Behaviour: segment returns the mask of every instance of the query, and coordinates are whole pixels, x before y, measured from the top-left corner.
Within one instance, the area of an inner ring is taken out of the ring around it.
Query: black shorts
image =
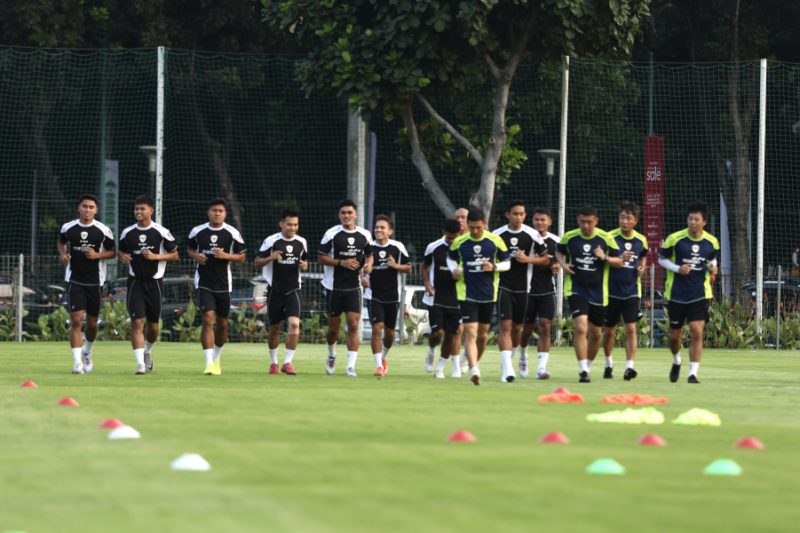
[[[362,293],[360,289],[347,291],[335,290],[326,290],[327,308],[328,316],[332,317],[341,315],[344,312],[349,312],[356,313],[360,315],[362,310]]]
[[[127,283],[127,308],[131,319],[139,319],[146,318],[147,322],[152,323],[158,323],[161,314],[162,300],[162,280],[141,280],[133,277],[129,277]]]
[[[429,322],[432,333],[442,330],[450,334],[456,334],[461,324],[461,314],[459,308],[444,307],[436,305],[428,306],[429,316]]]
[[[593,326],[602,327],[604,322],[604,307],[596,304],[591,304],[585,297],[578,295],[572,295],[568,297],[568,302],[572,317],[575,318],[582,315],[588,315],[588,320]]]
[[[628,324],[638,322],[642,315],[640,308],[640,299],[639,297],[625,299],[609,298],[609,302],[606,308],[604,321],[606,327],[615,327],[619,322],[621,316],[623,323]]]
[[[484,302],[460,301],[461,319],[462,323],[472,323],[477,322],[483,324],[490,324],[495,306],[495,302]]]
[[[367,300],[367,306],[369,318],[371,324],[383,323],[385,328],[394,330],[396,326],[399,306],[399,302],[389,303],[380,302],[373,300]]]
[[[276,294],[270,291],[267,304],[267,312],[269,323],[273,325],[281,322],[290,317],[300,317],[301,303],[301,297],[300,290],[296,290],[287,294]]]
[[[691,303],[686,303],[668,302],[667,309],[668,316],[671,329],[680,329],[686,323],[696,321],[701,321],[708,322],[709,318],[709,307],[712,300],[701,300]]]
[[[510,320],[516,324],[522,324],[525,319],[528,302],[528,297],[527,293],[510,292],[501,288],[499,291],[497,304],[498,320]]]
[[[205,313],[210,311],[214,311],[218,317],[224,318],[228,318],[230,312],[231,302],[231,294],[228,292],[215,292],[202,288],[197,288],[195,292],[197,306],[201,313]]]
[[[556,301],[555,294],[542,295],[528,295],[528,305],[526,315],[526,323],[531,324],[535,322],[537,317],[551,321],[555,318]]]
[[[83,285],[69,282],[67,296],[67,300],[69,312],[85,311],[87,315],[94,317],[99,316],[101,298],[99,285]]]

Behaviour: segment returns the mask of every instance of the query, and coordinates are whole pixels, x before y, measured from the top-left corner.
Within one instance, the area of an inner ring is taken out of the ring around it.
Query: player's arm
[[[342,266],[342,260],[336,259],[320,250],[318,253],[318,262],[325,266],[330,266],[334,267],[338,266]]]
[[[569,263],[567,259],[567,249],[566,244],[560,243],[556,251],[555,256],[557,262],[563,270],[567,273],[571,275],[575,274],[574,268]]]
[[[199,247],[193,231],[188,240],[187,245],[187,254],[190,258],[196,262],[201,265],[205,265],[208,259],[208,257],[204,254],[199,252]]]
[[[532,248],[529,255],[520,249],[515,253],[514,258],[517,262],[525,264],[531,264],[535,266],[546,266],[550,264],[550,259],[545,250],[545,255],[538,255],[535,250],[535,248]]]
[[[502,272],[510,270],[511,265],[510,254],[503,241],[498,238],[500,242],[496,242],[497,248],[495,254],[494,253],[496,262],[486,261],[483,266],[484,271]]]
[[[60,261],[65,265],[69,262],[71,257],[68,250],[66,242],[62,242],[61,237],[57,241],[57,250],[60,257]]]
[[[389,255],[387,262],[390,268],[402,273],[410,273],[412,269],[411,265],[408,261],[408,257],[401,254],[400,257],[400,262],[396,261],[392,255]]]
[[[215,258],[228,261],[234,263],[244,263],[246,259],[246,251],[242,250],[242,251],[236,253],[232,253],[226,252],[219,248],[214,248],[214,254]]]

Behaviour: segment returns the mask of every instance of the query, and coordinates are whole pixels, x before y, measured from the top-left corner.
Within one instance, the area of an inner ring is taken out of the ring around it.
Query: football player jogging
[[[243,263],[247,257],[244,242],[238,230],[224,221],[227,214],[226,203],[223,199],[216,198],[210,202],[207,210],[208,222],[192,229],[188,237],[188,254],[197,264],[194,280],[195,295],[198,308],[201,314],[201,343],[205,364],[204,375],[221,375],[221,352],[228,337],[228,319],[231,305],[232,277],[230,263]]]
[[[460,235],[468,233],[467,220],[469,209],[462,207],[455,210],[454,215],[454,219],[459,223],[460,229]],[[461,343],[461,353],[459,358],[460,360],[462,374],[467,372],[469,368],[464,346],[463,337],[463,329],[462,327]]]
[[[633,256],[633,252],[625,252],[625,257],[619,257],[619,250],[616,242],[604,231],[598,228],[599,217],[595,208],[591,206],[584,206],[579,211],[577,219],[579,228],[566,232],[559,243],[556,254],[556,258],[565,272],[564,294],[568,297],[568,301],[574,322],[574,348],[579,367],[579,383],[590,383],[590,366],[599,349],[604,318],[604,308],[607,304],[608,289],[607,285],[609,266],[618,268]]]
[[[388,373],[388,365],[387,356],[394,342],[401,292],[401,276],[412,271],[407,250],[401,242],[391,239],[395,228],[387,215],[376,215],[374,227],[374,241],[372,245],[372,264],[365,266],[361,284],[365,289],[364,298],[367,302],[369,318],[372,327],[371,338],[371,346],[376,368],[374,375],[380,378]]]
[[[300,272],[308,269],[307,246],[306,240],[297,234],[299,227],[299,213],[292,210],[284,210],[279,223],[280,231],[264,239],[255,259],[255,266],[262,269],[263,276],[270,287],[267,305],[267,313],[270,325],[268,339],[270,363],[269,374],[279,374],[278,349],[282,327],[285,320],[287,327],[284,362],[280,367],[280,372],[289,375],[297,375],[292,363],[300,336],[301,280]]]
[[[527,350],[535,326],[538,322],[537,359],[537,369],[536,378],[542,380],[550,379],[550,375],[547,369],[551,342],[551,330],[552,322],[555,316],[556,300],[555,278],[560,270],[560,266],[554,257],[560,238],[556,235],[548,231],[552,225],[552,220],[549,210],[539,207],[534,210],[532,222],[534,228],[542,239],[542,245],[533,248],[536,256],[547,256],[548,262],[542,265],[534,264],[532,271],[531,286],[525,323],[520,338],[520,354],[519,361],[520,377],[528,378],[528,361]]]
[[[669,235],[665,240],[659,252],[659,264],[666,269],[665,294],[670,325],[669,342],[673,363],[669,375],[669,380],[674,383],[679,379],[681,365],[682,325],[688,321],[690,336],[690,366],[688,383],[700,384],[697,375],[702,355],[704,327],[709,318],[708,309],[712,297],[711,278],[717,274],[717,255],[719,251],[719,243],[715,237],[704,231],[707,221],[709,209],[705,202],[692,202],[687,209],[687,228]]]
[[[121,262],[129,266],[129,276],[127,282],[127,306],[131,322],[131,341],[137,368],[135,374],[140,375],[153,371],[152,349],[159,336],[159,322],[162,304],[162,282],[167,262],[177,261],[179,257],[175,240],[170,231],[152,220],[154,209],[154,200],[148,196],[138,196],[134,202],[134,217],[137,223],[126,228],[121,232],[118,250],[118,256]],[[145,319],[147,323],[147,330],[145,334]]]
[[[524,204],[516,199],[508,204],[505,213],[508,224],[493,231],[503,240],[512,258],[510,269],[500,274],[497,307],[499,325],[498,344],[500,350],[501,368],[506,369],[507,381],[513,381],[514,376],[513,363],[513,355],[519,345],[522,326],[525,320],[533,265],[548,265],[550,260],[548,256],[534,256],[534,247],[543,247],[544,243],[540,235],[524,222],[527,216]]]
[[[325,267],[322,284],[326,292],[328,319],[328,328],[326,336],[328,351],[326,362],[326,374],[331,375],[335,374],[336,354],[335,350],[338,337],[342,313],[346,313],[347,333],[347,363],[346,376],[356,377],[355,371],[359,345],[359,330],[362,304],[361,299],[360,270],[372,264],[372,253],[371,236],[368,231],[356,225],[357,212],[355,203],[350,199],[340,202],[338,214],[340,224],[329,229],[324,235],[318,249],[318,261]]]
[[[486,220],[483,211],[478,208],[470,208],[468,216],[468,233],[460,236],[451,245],[448,257],[448,266],[457,282],[457,295],[460,305],[462,322],[464,326],[464,343],[470,371],[470,379],[475,386],[480,384],[480,372],[478,364],[485,348],[492,316],[497,298],[499,273],[510,269],[509,251],[501,238],[486,230]],[[501,378],[502,382],[511,382],[514,378],[513,371],[504,360]]]
[[[613,361],[612,356],[618,324],[621,318],[624,324],[626,341],[626,366],[623,377],[626,382],[638,377],[634,365],[638,344],[637,322],[641,316],[640,306],[641,294],[641,277],[645,271],[647,262],[648,246],[646,237],[635,230],[640,210],[639,206],[630,202],[622,202],[619,207],[619,227],[608,233],[615,240],[620,250],[624,252],[632,251],[634,255],[619,268],[611,269],[609,275],[609,297],[604,319],[605,325],[602,342],[605,355],[604,379],[613,379]]]
[[[98,207],[97,197],[91,195],[82,195],[77,204],[78,218],[61,226],[57,242],[57,248],[62,264],[66,266],[65,279],[68,285],[67,293],[70,318],[70,327],[69,338],[73,359],[73,374],[91,373],[93,369],[92,349],[98,330],[98,319],[100,310],[101,288],[105,281],[106,273],[106,260],[115,257],[115,246],[113,234],[109,228],[95,219]],[[85,339],[82,331],[84,318],[86,322]]]
[[[425,293],[423,301],[428,307],[431,332],[428,339],[429,347],[425,364],[426,372],[434,372],[434,378],[444,379],[444,369],[448,360],[452,359],[451,377],[459,379],[462,375],[459,348],[462,330],[460,310],[456,290],[456,283],[449,269],[447,262],[450,246],[460,234],[460,225],[456,219],[445,220],[443,231],[443,237],[428,244],[426,248],[421,269]],[[435,348],[441,343],[440,356],[434,369]]]

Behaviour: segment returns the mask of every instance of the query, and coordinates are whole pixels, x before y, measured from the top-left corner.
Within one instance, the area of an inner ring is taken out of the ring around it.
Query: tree
[[[429,146],[422,142],[416,114],[421,110],[460,145],[480,170],[480,181],[470,201],[488,214],[493,204],[498,172],[510,136],[506,118],[512,83],[520,63],[558,60],[563,53],[575,56],[628,57],[641,21],[648,11],[649,0],[485,0],[481,1],[397,0],[287,0],[277,1],[263,0],[263,20],[273,29],[293,35],[306,52],[298,67],[298,76],[306,91],[333,94],[347,100],[352,107],[383,113],[385,118],[402,117],[413,163],[432,199],[443,213],[451,215],[455,207],[437,180],[431,168]],[[437,102],[458,97],[471,90],[480,90],[491,103],[489,127],[480,132],[473,126],[452,124],[437,108]]]

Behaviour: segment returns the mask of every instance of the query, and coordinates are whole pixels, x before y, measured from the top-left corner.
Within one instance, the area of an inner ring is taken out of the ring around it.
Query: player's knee
[[[287,329],[289,334],[295,335],[299,334],[300,330],[300,326],[299,321],[295,320],[290,320],[287,325]]]

